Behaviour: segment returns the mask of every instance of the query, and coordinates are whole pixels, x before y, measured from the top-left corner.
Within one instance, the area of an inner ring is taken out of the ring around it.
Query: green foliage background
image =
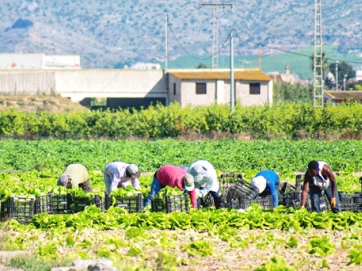
[[[188,108],[182,108],[177,104],[172,104],[166,107],[159,104],[139,111],[126,109],[115,112],[107,111],[100,111],[68,112],[53,114],[45,111],[29,113],[10,109],[0,113],[0,136],[7,137],[15,137],[40,138],[44,137],[69,138],[125,138],[131,136],[153,138],[175,137],[185,135],[195,135],[215,133],[245,134],[254,139],[298,139],[302,138],[321,139],[327,138],[333,135],[338,139],[360,138],[362,127],[362,105],[355,103],[333,106],[327,106],[323,108],[313,108],[311,104],[293,103],[283,103],[272,106],[258,106],[246,107],[236,106],[232,113],[228,105],[215,105],[204,107]]]

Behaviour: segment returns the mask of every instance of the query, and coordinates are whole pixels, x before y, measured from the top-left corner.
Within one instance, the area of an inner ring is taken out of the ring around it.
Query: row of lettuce
[[[309,104],[291,103],[284,103],[271,106],[258,106],[246,107],[236,106],[232,113],[228,105],[216,105],[192,108],[181,108],[179,104],[175,103],[168,106],[158,104],[138,111],[131,109],[120,110],[115,112],[107,111],[94,111],[51,113],[44,111],[31,113],[9,109],[0,113],[0,136],[11,137],[46,137],[69,138],[84,138],[105,137],[116,138],[133,136],[158,138],[167,137],[174,137],[193,134],[211,134],[209,132],[239,134],[246,134],[255,139],[271,139],[282,138],[286,139],[305,138],[324,138],[332,136],[336,138],[359,138],[362,130],[362,106],[357,103],[347,103],[335,106],[327,106],[323,108],[315,108]]]

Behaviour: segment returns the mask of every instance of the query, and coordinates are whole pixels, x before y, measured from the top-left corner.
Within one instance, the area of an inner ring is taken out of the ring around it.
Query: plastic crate
[[[341,211],[358,212],[361,210],[361,206],[360,204],[352,203],[341,203],[341,206],[340,207]]]
[[[234,183],[224,190],[221,195],[221,201],[224,202],[228,202],[232,199],[238,198],[241,197],[249,199],[254,199],[258,196],[259,192],[259,190],[254,186],[248,183],[241,179],[239,179]]]
[[[138,212],[142,212],[144,208],[143,196],[140,192],[137,196],[133,197],[126,197],[112,196],[108,194],[105,195],[105,206],[106,210],[108,210],[111,206],[124,208],[127,212],[131,213]]]
[[[302,182],[303,175],[301,174],[300,174],[296,176],[296,180],[295,191],[296,193],[300,193],[301,192],[303,183]]]
[[[50,212],[49,203],[50,198],[49,195],[44,195],[46,196],[37,196],[35,200],[34,212],[35,214],[39,214],[47,212],[48,213]]]
[[[342,192],[338,192],[341,204],[352,204],[354,201],[354,194],[349,194]]]
[[[184,212],[189,213],[189,198],[188,194],[182,194],[184,195],[166,196],[166,213],[179,212]]]
[[[299,206],[300,206],[300,200],[299,193],[288,193],[284,194],[281,194],[279,198],[279,205],[283,205],[288,208],[291,207],[295,208]]]
[[[260,206],[263,210],[268,209],[273,209],[273,199],[271,195],[269,195],[262,197],[258,197],[254,199],[250,199],[242,197],[239,198],[239,208],[244,209],[245,209],[251,205],[253,203],[260,205]]]
[[[167,196],[163,199],[157,198],[152,199],[151,204],[151,208],[152,212],[164,212],[168,213],[177,212],[185,212],[189,213],[190,208],[189,207],[189,198],[188,194],[184,194],[180,195]]]
[[[355,203],[362,204],[362,193],[358,192],[355,192],[353,195],[353,202]]]
[[[69,212],[67,211],[71,208],[68,205],[68,195],[66,194],[48,194],[49,202],[49,213],[52,214],[64,214]]]
[[[5,221],[11,219],[15,219],[20,223],[21,223],[25,224],[30,222],[34,215],[35,198],[17,197],[9,197],[8,199],[2,202],[1,206],[2,214],[1,216],[3,221]]]
[[[243,178],[241,174],[231,173],[224,173],[219,176],[220,194],[222,194],[222,192],[231,186],[239,180],[242,180]]]
[[[105,202],[104,197],[100,197],[99,195],[94,195],[93,197],[85,196],[86,197],[80,196],[76,196],[69,194],[67,194],[68,210],[68,212],[71,212],[75,213],[83,211],[87,206],[94,205],[99,208],[100,208],[101,212],[105,210]]]

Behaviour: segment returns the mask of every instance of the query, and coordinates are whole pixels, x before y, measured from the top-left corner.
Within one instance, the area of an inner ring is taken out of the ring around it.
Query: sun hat
[[[134,178],[138,178],[140,175],[139,171],[138,173],[138,168],[135,164],[132,164],[128,165],[126,169],[130,176],[130,177]]]
[[[60,186],[66,187],[69,181],[70,181],[68,176],[63,174],[63,175],[60,176],[58,180],[57,185]]]
[[[194,190],[194,177],[190,174],[187,173],[184,177],[183,180],[184,186],[187,191],[191,191]]]
[[[252,185],[258,188],[259,192],[259,194],[263,192],[265,190],[266,186],[266,182],[267,182],[265,178],[262,176],[257,176],[252,179],[251,184]]]
[[[201,165],[197,164],[192,167],[188,169],[188,173],[192,175],[194,179],[195,182],[199,182],[204,178],[205,174],[205,170]]]

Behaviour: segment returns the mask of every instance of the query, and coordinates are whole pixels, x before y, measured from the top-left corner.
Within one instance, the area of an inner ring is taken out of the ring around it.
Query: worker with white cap
[[[252,178],[251,184],[256,187],[257,187],[259,191],[259,195],[264,196],[269,195],[271,194],[273,198],[273,208],[277,207],[278,205],[278,195],[279,181],[279,177],[277,173],[271,170],[262,170],[256,174],[254,178]]]
[[[111,162],[105,167],[104,174],[104,181],[106,188],[107,193],[111,193],[114,190],[118,188],[124,188],[128,185],[132,184],[135,189],[140,189],[140,184],[138,179],[140,175],[138,168],[135,164],[128,164],[124,162]]]
[[[221,199],[219,195],[219,183],[217,179],[217,175],[216,171],[211,163],[205,160],[198,160],[190,165],[188,172],[190,174],[194,177],[195,183],[195,188],[198,200],[198,207],[201,203],[201,198],[205,197],[209,193],[213,197],[216,209],[220,207]]]

